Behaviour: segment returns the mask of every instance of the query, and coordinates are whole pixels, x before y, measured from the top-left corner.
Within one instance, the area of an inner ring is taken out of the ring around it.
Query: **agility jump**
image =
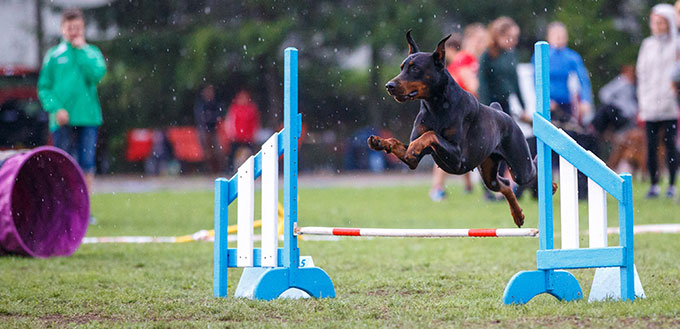
[[[319,235],[409,237],[539,237],[539,249],[537,253],[537,271],[520,272],[511,279],[505,290],[503,302],[507,304],[526,303],[537,294],[548,293],[562,300],[575,300],[583,297],[579,283],[569,272],[556,270],[575,268],[598,268],[591,292],[591,299],[620,298],[631,300],[644,294],[634,267],[632,184],[630,174],[618,175],[605,166],[599,159],[579,146],[564,132],[550,124],[548,62],[548,44],[540,41],[536,45],[536,66],[537,112],[534,116],[534,128],[538,145],[539,211],[539,229],[399,229],[363,228],[297,227],[297,188],[298,140],[300,133],[300,116],[297,109],[297,51],[294,47],[285,49],[284,106],[284,129],[271,137],[257,154],[248,159],[231,179],[218,178],[215,185],[214,297],[227,297],[227,268],[232,267],[243,267],[244,271],[235,292],[235,297],[269,300],[277,298],[291,288],[297,288],[316,298],[336,296],[334,286],[326,272],[317,267],[301,267],[297,241],[298,235]],[[562,250],[553,248],[552,185],[551,150],[561,155]],[[589,218],[590,248],[579,248],[578,205],[576,174],[578,169],[589,178]],[[619,201],[620,246],[607,247],[606,190]],[[278,201],[278,158],[284,154],[284,248],[278,248],[276,205]],[[254,248],[253,237],[254,189],[255,180],[262,176],[262,248]],[[227,247],[228,207],[238,197],[238,240],[236,249]],[[606,273],[599,268],[615,269],[615,279],[611,279],[611,271]]]

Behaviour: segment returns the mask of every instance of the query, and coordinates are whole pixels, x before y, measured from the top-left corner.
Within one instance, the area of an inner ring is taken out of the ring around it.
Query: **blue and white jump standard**
[[[215,181],[215,208],[214,281],[213,292],[215,297],[227,297],[227,268],[232,267],[243,267],[244,271],[235,292],[235,297],[244,297],[253,299],[270,300],[275,299],[291,288],[299,289],[316,298],[335,297],[335,291],[332,281],[325,271],[317,267],[300,267],[300,255],[294,230],[297,226],[298,206],[297,208],[298,195],[297,178],[298,174],[298,141],[301,131],[301,116],[298,112],[298,51],[294,48],[286,48],[285,52],[284,85],[284,129],[271,137],[263,146],[262,150],[248,159],[231,179],[219,178]],[[262,175],[262,246],[257,250],[253,245],[254,181]],[[278,161],[282,153],[284,157],[284,248],[278,248],[277,224],[278,184]],[[227,247],[228,207],[238,196],[238,218],[237,249]]]
[[[561,300],[571,301],[584,298],[576,277],[562,269],[597,268],[589,300],[620,299],[629,300],[645,296],[634,266],[634,249],[632,179],[629,173],[618,175],[590,152],[581,147],[563,131],[550,124],[550,92],[548,46],[547,42],[536,42],[535,47],[535,75],[537,110],[533,118],[533,129],[537,139],[537,152],[539,203],[539,249],[537,253],[537,270],[520,272],[514,275],[506,286],[503,298],[504,304],[525,304],[536,295],[547,293]],[[589,226],[590,248],[579,248],[577,170],[588,176]],[[554,249],[552,187],[552,150],[560,155],[561,235],[562,249]],[[607,242],[606,191],[619,201],[619,246],[608,247]]]

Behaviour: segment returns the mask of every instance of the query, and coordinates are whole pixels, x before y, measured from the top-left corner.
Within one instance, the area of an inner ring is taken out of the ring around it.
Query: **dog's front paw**
[[[377,136],[370,136],[367,141],[369,147],[373,150],[378,151],[387,150],[386,146],[383,139]]]

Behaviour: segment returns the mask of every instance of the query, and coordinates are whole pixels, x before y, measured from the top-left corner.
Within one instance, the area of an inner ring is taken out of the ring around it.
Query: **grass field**
[[[664,234],[636,235],[636,263],[648,298],[631,302],[559,302],[550,296],[542,295],[522,306],[505,306],[500,302],[503,290],[509,278],[518,271],[535,269],[536,238],[485,239],[343,239],[339,241],[300,241],[301,254],[313,256],[315,263],[329,273],[335,284],[337,298],[317,300],[280,300],[265,302],[237,299],[217,299],[212,297],[212,244],[205,242],[177,244],[115,244],[83,245],[72,257],[48,259],[0,257],[0,327],[14,328],[53,327],[214,327],[416,327],[555,327],[680,327],[680,235]],[[462,228],[513,227],[506,202],[490,203],[482,201],[479,188],[471,195],[463,195],[460,186],[449,186],[447,201],[433,204],[427,196],[427,185],[416,187],[300,189],[300,225],[414,228]],[[116,194],[94,195],[92,205],[98,224],[89,228],[88,236],[149,235],[181,235],[212,228],[212,192],[157,192],[141,194]],[[670,199],[644,200],[645,185],[635,182],[636,224],[680,222],[680,205]],[[526,196],[521,202],[526,214],[526,227],[537,227],[537,203]],[[574,270],[587,297],[594,270]],[[609,226],[617,225],[617,203],[609,199]],[[229,270],[229,288],[232,295],[240,275],[240,270]],[[581,229],[587,228],[587,219],[582,215]],[[616,236],[610,235],[610,245],[617,242]],[[588,213],[584,202],[580,214]],[[587,245],[587,236],[582,238],[582,245]]]

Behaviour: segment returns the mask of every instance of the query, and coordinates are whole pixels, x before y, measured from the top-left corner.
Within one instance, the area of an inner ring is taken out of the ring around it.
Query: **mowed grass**
[[[503,306],[501,299],[506,282],[518,271],[535,269],[535,252],[539,241],[530,238],[478,239],[367,239],[349,238],[336,241],[299,241],[302,255],[310,255],[333,279],[337,297],[333,299],[281,300],[266,302],[229,298],[212,298],[212,244],[205,242],[177,244],[115,244],[83,245],[72,257],[47,259],[0,257],[0,327],[14,328],[53,327],[200,327],[411,327],[418,328],[441,327],[680,327],[680,234],[645,234],[636,236],[636,264],[648,298],[631,302],[560,302],[548,295],[542,295],[521,306]],[[468,228],[513,227],[506,202],[483,202],[479,186],[472,195],[463,195],[461,186],[451,185],[445,202],[432,203],[427,196],[428,185],[416,187],[300,189],[300,225],[411,228]],[[211,192],[157,193],[94,195],[91,206],[99,224],[90,227],[88,236],[155,235],[181,235],[212,228],[213,196]],[[680,204],[669,199],[644,200],[647,186],[635,181],[636,224],[680,222]],[[521,200],[526,216],[526,227],[537,227],[537,203],[526,196]],[[587,297],[595,270],[574,270]],[[609,227],[618,224],[616,201],[609,198]],[[240,275],[239,269],[229,271],[229,291],[232,295]],[[581,203],[581,229],[587,228],[587,204]],[[587,247],[587,236],[583,236],[580,244]],[[610,244],[616,243],[617,237],[610,234]],[[235,206],[229,210],[235,216]]]

